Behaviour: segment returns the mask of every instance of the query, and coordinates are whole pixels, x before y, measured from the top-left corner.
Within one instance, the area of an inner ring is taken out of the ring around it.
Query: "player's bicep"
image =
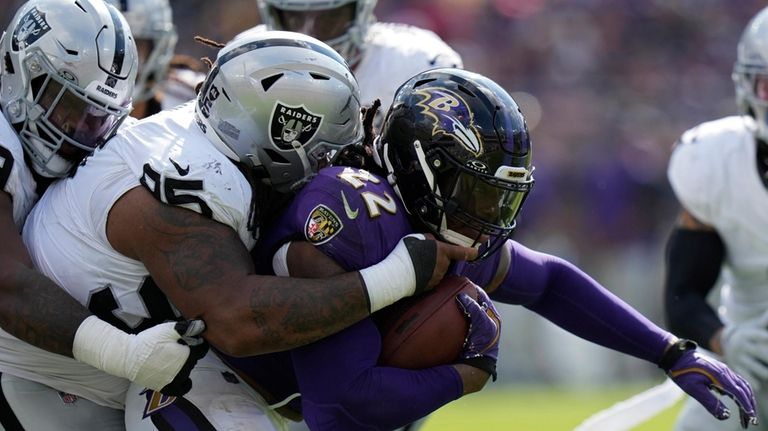
[[[332,259],[311,243],[303,241],[295,241],[290,243],[286,257],[287,265],[289,273],[292,277],[309,278],[323,278],[341,274],[346,271]]]
[[[230,287],[242,285],[245,277],[253,272],[253,265],[247,250],[233,230],[227,226],[209,219],[193,211],[159,203],[145,188],[137,187],[124,194],[111,209],[107,224],[107,233],[110,244],[119,252],[144,264],[157,285],[186,317],[200,316],[205,308],[213,302],[224,300]]]

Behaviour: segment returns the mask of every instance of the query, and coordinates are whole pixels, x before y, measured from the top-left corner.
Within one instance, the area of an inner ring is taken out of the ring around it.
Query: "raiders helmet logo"
[[[433,135],[444,134],[454,137],[460,144],[477,157],[482,151],[479,136],[474,124],[474,116],[467,103],[459,94],[443,88],[427,87],[414,92],[423,98],[417,105],[423,108],[423,113],[434,120]]]
[[[33,44],[44,35],[51,30],[51,29],[45,18],[45,13],[38,12],[38,8],[34,7],[21,17],[21,24],[17,26],[12,35],[12,47],[14,51],[27,47]]]
[[[291,106],[285,105],[278,101],[276,103],[270,118],[270,139],[275,146],[281,149],[288,149],[304,145],[310,141],[318,131],[323,120],[323,115],[313,113],[307,109],[304,105],[296,106]]]
[[[330,240],[342,230],[343,226],[341,220],[331,209],[324,205],[320,204],[312,210],[305,224],[305,236],[307,240],[316,245],[322,244]]]

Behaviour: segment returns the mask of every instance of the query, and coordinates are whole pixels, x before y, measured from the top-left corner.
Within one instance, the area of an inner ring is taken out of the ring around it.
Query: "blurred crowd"
[[[375,12],[380,21],[408,23],[433,30],[462,55],[466,68],[488,75],[514,94],[528,119],[533,139],[536,185],[518,221],[517,239],[536,249],[553,252],[574,261],[649,317],[662,324],[661,299],[664,244],[677,211],[664,173],[671,146],[684,130],[701,122],[736,113],[730,72],[736,56],[736,44],[747,21],[766,4],[755,0],[380,0]],[[501,371],[518,379],[594,381],[649,375],[651,369],[637,361],[579,342],[523,312],[507,315],[502,359],[514,365],[501,367]],[[195,57],[215,56],[215,51],[192,40],[196,34],[223,42],[260,21],[254,0],[171,0],[180,39],[177,52]],[[4,29],[21,0],[0,0],[0,24]],[[557,354],[565,345],[577,349],[569,364],[560,364]],[[532,338],[553,340],[549,342],[528,343]]]

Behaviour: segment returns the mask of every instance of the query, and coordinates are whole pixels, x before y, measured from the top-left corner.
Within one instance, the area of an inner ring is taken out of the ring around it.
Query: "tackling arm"
[[[256,276],[249,252],[232,229],[189,210],[160,203],[145,189],[137,186],[122,196],[111,209],[107,225],[108,240],[118,252],[144,263],[155,282],[185,317],[203,319],[207,326],[206,339],[222,351],[234,356],[245,356],[289,349],[303,345],[334,333],[366,317],[371,311],[371,304],[381,304],[382,295],[392,302],[409,293],[391,292],[388,278],[378,276],[391,270],[410,272],[415,282],[410,289],[435,285],[447,269],[451,259],[460,259],[468,253],[467,249],[442,244],[435,241],[418,241],[394,252],[384,262],[361,271],[343,274],[324,280]],[[432,255],[432,259],[417,261],[412,256]],[[376,267],[374,276],[363,272]]]
[[[7,193],[0,191],[0,241],[3,245],[0,249],[0,326],[12,335],[46,351],[72,357],[73,343],[78,327],[90,314],[87,309],[49,279],[35,270],[14,222],[11,198]]]

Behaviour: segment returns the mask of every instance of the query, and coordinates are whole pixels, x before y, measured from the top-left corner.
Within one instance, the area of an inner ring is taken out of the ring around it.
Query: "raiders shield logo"
[[[290,149],[297,145],[302,146],[311,140],[319,129],[323,119],[323,115],[312,113],[303,105],[297,106],[291,106],[285,105],[278,101],[276,103],[270,118],[270,138],[273,144],[279,148],[284,149]]]
[[[45,14],[38,11],[37,7],[34,7],[21,17],[21,24],[14,30],[12,37],[12,47],[14,51],[27,47],[33,44],[51,29],[45,18]]]
[[[342,230],[343,226],[340,218],[329,208],[322,204],[315,207],[311,212],[305,224],[305,235],[308,241],[316,245],[324,243],[331,239]]]

